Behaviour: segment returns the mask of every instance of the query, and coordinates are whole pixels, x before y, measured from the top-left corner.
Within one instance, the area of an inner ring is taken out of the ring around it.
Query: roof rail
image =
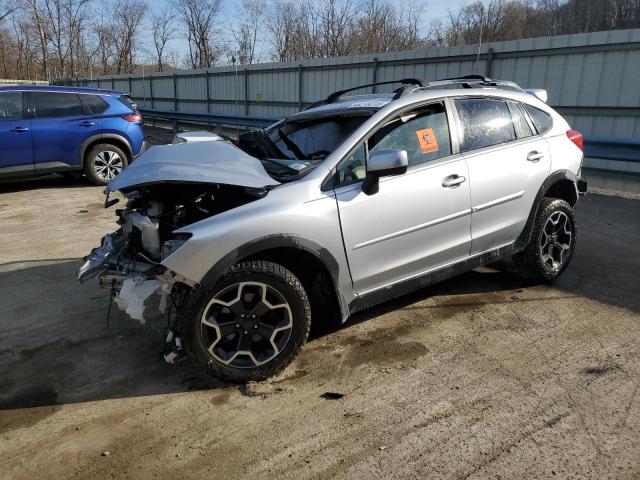
[[[326,103],[333,103],[344,94],[352,91],[373,86],[400,83],[404,85],[416,85],[422,87],[423,85],[422,81],[417,79],[411,78],[407,78],[403,79],[390,81],[377,82],[372,83],[358,86],[334,92],[327,97]]]
[[[472,75],[467,75],[458,77],[454,77],[438,80],[436,81],[442,81],[463,80],[479,80],[485,82],[491,82],[492,80],[491,78],[477,74],[470,74]]]

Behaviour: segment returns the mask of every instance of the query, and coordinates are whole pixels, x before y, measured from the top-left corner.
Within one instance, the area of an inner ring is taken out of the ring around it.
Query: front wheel
[[[297,278],[288,270],[277,264],[264,261],[250,261],[230,267],[213,287],[196,290],[185,310],[181,329],[187,353],[194,362],[214,376],[225,381],[240,382],[265,379],[279,372],[291,363],[306,341],[311,323],[311,311],[306,292]]]
[[[575,215],[572,207],[563,199],[543,198],[536,215],[530,240],[526,248],[513,257],[514,263],[517,269],[523,276],[540,281],[551,281],[558,277],[569,264],[574,252],[577,233]]]

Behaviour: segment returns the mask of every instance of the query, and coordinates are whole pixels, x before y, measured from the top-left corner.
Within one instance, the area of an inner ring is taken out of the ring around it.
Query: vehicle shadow
[[[108,292],[98,288],[95,281],[80,285],[75,279],[75,271],[79,264],[78,260],[61,259],[42,262],[12,262],[0,265],[0,289],[3,293],[0,312],[0,411],[11,409],[219,388],[225,384],[203,376],[186,361],[177,365],[168,365],[162,359],[164,321],[157,321],[141,326],[131,320],[114,306],[107,329]],[[640,242],[640,225],[632,221],[640,210],[640,202],[631,200],[623,206],[626,213],[609,209],[609,200],[594,198],[584,202],[592,210],[588,216],[578,211],[578,221],[582,224],[581,238],[572,264],[552,288],[568,295],[598,301],[640,314],[639,278],[640,260],[637,249]],[[310,341],[395,310],[419,308],[416,304],[430,298],[444,296],[450,305],[465,306],[465,302],[496,303],[492,293],[509,292],[508,301],[532,301],[526,298],[518,298],[517,290],[529,288],[533,284],[508,271],[482,268],[385,303],[354,315],[345,325],[316,328]],[[604,228],[603,222],[621,226],[622,230]]]
[[[77,178],[64,176],[60,174],[52,174],[44,176],[26,179],[3,180],[0,184],[0,195],[4,193],[11,193],[23,191],[47,189],[53,189],[87,187],[98,188],[89,182],[84,176],[78,176]]]

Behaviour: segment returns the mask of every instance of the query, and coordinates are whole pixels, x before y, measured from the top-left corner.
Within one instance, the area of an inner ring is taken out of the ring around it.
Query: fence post
[[[373,62],[372,83],[376,83],[377,81],[378,62],[378,58],[374,56]],[[372,88],[372,93],[374,93],[375,94],[377,89],[375,84]]]
[[[487,77],[491,77],[492,71],[492,65],[494,57],[494,50],[493,48],[489,48],[487,54],[486,62],[485,75]]]
[[[173,82],[174,102],[174,111],[178,112],[178,100],[177,79],[177,75],[175,72],[173,75]]]
[[[210,87],[209,83],[210,73],[207,69],[205,72],[206,91],[207,103],[207,113],[210,113],[210,105],[211,101],[210,92]]]
[[[149,89],[151,106],[151,110],[154,110],[154,102],[153,83],[153,78],[154,78],[151,74],[149,77]]]
[[[298,110],[302,110],[303,98],[303,65],[299,63],[298,70]]]
[[[245,68],[244,71],[244,76],[245,98],[245,116],[249,116],[249,99],[248,80],[249,72],[247,68]]]
[[[115,90],[115,81],[114,77],[111,77],[111,89],[114,90]]]
[[[128,79],[128,95],[132,96],[132,81],[131,74],[129,74]]]

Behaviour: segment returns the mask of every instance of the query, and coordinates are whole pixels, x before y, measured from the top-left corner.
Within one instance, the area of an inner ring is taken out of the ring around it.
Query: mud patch
[[[588,376],[599,377],[611,372],[616,371],[620,369],[617,365],[606,365],[602,366],[586,367],[580,372]]]
[[[222,392],[213,397],[210,401],[211,405],[218,406],[223,405],[228,403],[231,398],[232,394],[230,391],[222,391]]]

